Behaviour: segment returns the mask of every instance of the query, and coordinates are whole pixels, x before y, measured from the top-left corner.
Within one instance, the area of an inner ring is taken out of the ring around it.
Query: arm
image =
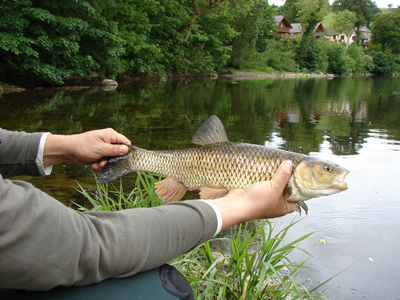
[[[201,200],[196,200],[172,203],[155,208],[131,209],[118,212],[92,212],[83,214],[70,209],[25,182],[0,180],[0,219],[2,223],[0,230],[0,287],[42,290],[50,289],[56,286],[84,285],[98,282],[107,278],[128,276],[157,267],[213,237],[217,227],[217,216],[211,206]],[[284,210],[282,192],[287,183],[291,170],[291,166],[281,166],[273,180],[269,182],[256,184],[246,190],[237,190],[220,199],[210,200],[221,212],[222,230],[246,220],[283,215],[293,211],[295,206],[288,202],[288,210]]]
[[[42,175],[38,167],[41,157],[38,157],[38,149],[43,133],[34,133],[16,132],[5,130],[0,128],[0,174],[5,178],[18,175],[27,175],[38,176]]]
[[[110,128],[108,129],[96,130],[74,135],[52,135],[40,133],[34,133],[16,132],[0,129],[0,173],[5,179],[11,176],[24,175],[40,176],[45,174],[43,169],[62,162],[72,162],[78,164],[92,164],[92,168],[99,171],[104,166],[107,161],[107,157],[125,154],[129,149],[123,145],[114,145],[111,143],[125,143],[130,144],[130,140]]]
[[[211,238],[214,234],[217,226],[217,220],[214,212],[210,206],[201,201],[183,202],[156,208],[133,209],[116,212],[91,212],[83,214],[66,207],[54,199],[27,183],[20,181],[0,180],[0,287],[39,290],[47,290],[56,286],[85,285],[101,281],[107,278],[128,276],[157,267]]]

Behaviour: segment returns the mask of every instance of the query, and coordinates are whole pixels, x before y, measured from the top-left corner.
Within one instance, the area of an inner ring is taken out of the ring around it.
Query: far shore
[[[253,72],[239,71],[234,73],[229,73],[198,75],[174,75],[162,77],[132,76],[134,77],[122,76],[116,81],[108,79],[102,80],[97,79],[87,80],[66,81],[65,85],[44,87],[38,86],[30,88],[29,89],[39,89],[52,88],[70,90],[75,90],[98,87],[111,90],[116,88],[117,84],[126,84],[130,82],[138,82],[181,79],[206,78],[221,78],[243,80],[273,78],[325,78],[332,79],[340,75],[329,73],[273,73]],[[0,92],[4,93],[21,92],[28,90],[28,88],[23,87],[0,82]],[[109,84],[105,84],[105,81],[112,81],[116,84],[111,85]],[[355,75],[370,76],[373,74],[356,74]],[[392,74],[395,76],[398,74]]]

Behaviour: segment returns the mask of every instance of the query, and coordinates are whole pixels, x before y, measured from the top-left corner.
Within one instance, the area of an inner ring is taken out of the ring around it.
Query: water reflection
[[[330,79],[280,79],[242,80],[235,84],[228,80],[164,81],[155,83],[121,86],[112,91],[91,89],[81,90],[37,90],[0,96],[0,127],[12,130],[39,131],[50,131],[54,133],[75,133],[97,128],[112,127],[128,136],[137,146],[149,149],[162,149],[190,147],[192,134],[212,114],[218,115],[226,127],[230,141],[272,145],[279,148],[313,155],[336,162],[351,171],[348,177],[349,190],[339,194],[309,201],[310,212],[291,234],[296,237],[315,231],[315,235],[301,245],[314,256],[309,262],[310,269],[302,274],[312,286],[342,271],[347,270],[329,283],[329,296],[335,299],[358,299],[364,296],[374,299],[398,299],[400,239],[400,203],[398,199],[400,188],[398,183],[400,164],[400,79],[396,77],[385,78],[351,77]],[[51,177],[28,179],[33,183],[67,204],[80,199],[78,193],[71,192],[77,180],[89,188],[95,184],[89,168],[66,165],[56,166]],[[277,220],[283,224],[294,217],[290,216]],[[327,244],[319,243],[320,238],[327,239]]]

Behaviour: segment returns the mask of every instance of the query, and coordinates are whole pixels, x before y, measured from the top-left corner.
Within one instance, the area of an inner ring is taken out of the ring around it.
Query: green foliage
[[[357,18],[355,13],[346,9],[344,10],[339,12],[335,14],[333,25],[333,29],[337,31],[339,33],[345,32],[349,38],[350,34],[350,31],[355,28],[354,27]]]
[[[303,23],[307,23],[312,28],[304,30],[306,31],[314,29],[315,25],[323,19],[327,15],[329,7],[329,3],[328,0],[298,0],[296,4],[298,9],[298,20]]]
[[[304,285],[296,283],[295,276],[303,267],[306,261],[299,263],[290,262],[289,255],[294,250],[300,250],[307,254],[305,250],[298,247],[298,243],[309,237],[312,233],[303,236],[287,244],[282,244],[287,233],[298,221],[293,222],[274,235],[274,226],[267,220],[261,223],[249,222],[233,227],[228,237],[218,238],[204,244],[171,262],[185,275],[198,299],[296,299],[301,298],[317,299],[321,297],[323,293],[316,295],[310,295],[329,280],[309,291]],[[230,254],[220,250],[213,252],[212,242],[230,244]],[[282,274],[284,268],[286,272]]]
[[[336,15],[336,14],[332,12],[328,12],[328,14],[323,18],[321,22],[325,29],[326,28],[333,28],[334,19]]]
[[[109,184],[96,185],[96,190],[91,192],[84,188],[78,183],[79,188],[78,190],[90,203],[92,207],[88,208],[75,203],[80,209],[88,211],[116,211],[140,207],[153,207],[163,205],[163,201],[159,199],[155,193],[154,183],[160,180],[161,176],[154,176],[146,173],[138,172],[135,183],[135,187],[129,194],[125,194],[121,180],[119,187],[112,185],[110,190]]]
[[[364,49],[360,46],[354,43],[348,48],[347,52],[347,56],[348,55],[352,62],[351,66],[352,68],[352,73],[360,74],[361,73],[370,73],[374,70],[373,58],[365,53]]]
[[[14,74],[27,73],[51,82],[62,83],[64,79],[76,74],[83,77],[90,71],[96,70],[109,77],[114,77],[122,70],[119,58],[124,52],[122,39],[118,37],[118,31],[116,23],[105,20],[101,15],[102,9],[106,8],[107,1],[68,1],[64,2],[44,1],[9,1],[3,2],[0,14],[0,73]]]
[[[328,59],[329,64],[328,71],[333,73],[340,74],[351,74],[352,72],[352,63],[351,59],[347,56],[346,55],[346,50],[344,45],[340,43],[341,44],[331,44],[330,45],[327,49]]]
[[[319,45],[316,41],[313,31],[309,31],[306,35],[306,31],[302,36],[299,44],[297,45],[295,59],[300,69],[305,69],[312,72],[320,71],[321,59],[321,49]]]
[[[377,51],[371,51],[370,53],[373,58],[374,67],[373,72],[376,74],[381,75],[388,74],[392,74],[400,71],[400,60],[399,58],[388,51],[383,52]]]
[[[372,42],[376,44],[382,44],[383,50],[389,49],[396,54],[400,54],[400,7],[395,12],[387,14],[377,14],[376,20],[373,24],[372,31]]]
[[[295,56],[295,44],[290,41],[280,41],[273,39],[265,40],[264,51],[255,55],[254,60],[250,61],[244,65],[245,68],[249,68],[260,69],[262,65],[277,71],[296,72],[298,71],[298,66],[294,58]]]
[[[231,65],[235,68],[241,68],[248,64],[248,62],[253,60],[256,53],[257,41],[261,35],[264,41],[273,25],[273,17],[270,10],[267,10],[267,6],[266,2],[259,0],[255,0],[253,5],[248,5],[246,10],[237,8],[237,13],[232,21],[232,25],[239,34],[232,40],[232,46]]]
[[[332,5],[333,11],[337,12],[347,10],[355,13],[357,18],[355,25],[356,27],[360,27],[368,24],[372,21],[373,17],[372,12],[376,6],[371,0],[335,0]]]
[[[298,10],[299,12],[299,8],[297,4],[298,0],[286,0],[282,8],[280,13],[286,17],[290,22],[296,22],[299,15]]]
[[[264,71],[315,72],[328,70],[342,73],[366,71],[370,70],[371,56],[364,56],[360,51],[352,49],[347,55],[339,48],[317,43],[313,34],[316,25],[327,12],[328,0],[295,0],[286,2],[285,7],[292,13],[291,17],[305,22],[303,35],[300,41],[278,41],[272,34],[276,9],[263,0],[213,1],[132,0],[28,1],[1,1],[0,20],[0,80],[14,84],[52,85],[61,84],[68,79],[80,80],[94,76],[116,78],[124,73],[142,75],[199,74],[218,72],[229,68]],[[399,9],[388,14],[378,14],[373,29],[373,42],[396,54],[400,53]],[[351,16],[357,15],[356,27],[362,20],[369,20],[370,0],[354,1],[337,1],[335,5],[339,12],[334,27],[340,31],[348,31],[352,23]],[[382,66],[385,59],[376,57],[376,61]],[[360,8],[360,3],[366,4],[367,8]],[[334,61],[333,57],[340,58],[340,63]]]

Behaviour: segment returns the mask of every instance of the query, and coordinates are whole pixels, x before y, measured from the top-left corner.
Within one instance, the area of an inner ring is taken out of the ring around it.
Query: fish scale
[[[295,155],[288,152],[274,149],[262,146],[240,143],[233,143],[227,142],[201,147],[194,148],[163,151],[149,151],[135,147],[136,151],[132,152],[132,157],[130,160],[130,168],[134,170],[148,172],[166,176],[170,176],[183,184],[190,190],[198,189],[203,186],[222,186],[228,189],[237,188],[246,188],[256,182],[270,180],[282,161],[286,159],[290,159],[296,164],[308,156],[300,154]]]

